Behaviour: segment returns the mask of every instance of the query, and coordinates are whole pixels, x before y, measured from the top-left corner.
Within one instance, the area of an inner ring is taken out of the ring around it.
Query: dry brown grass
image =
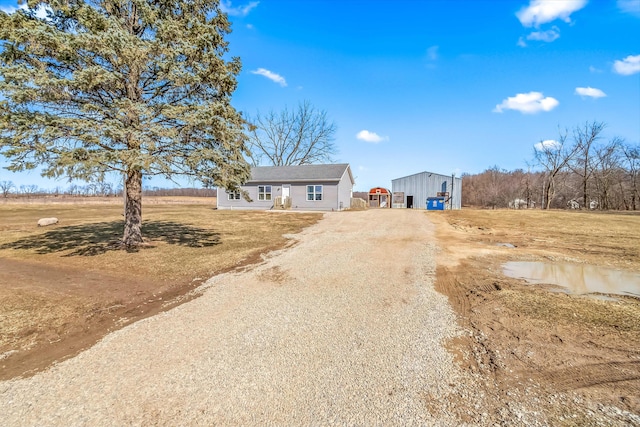
[[[146,244],[136,251],[120,250],[118,243],[123,231],[122,203],[112,198],[101,202],[95,198],[87,199],[30,201],[26,203],[0,203],[0,303],[0,380],[41,369],[90,345],[110,330],[165,309],[185,300],[184,295],[196,286],[215,274],[258,261],[263,253],[288,245],[291,240],[285,235],[297,233],[322,218],[321,213],[304,213],[249,211],[219,211],[214,209],[215,198],[205,204],[203,198],[168,198],[148,197],[143,200],[143,234]],[[43,217],[57,217],[60,222],[53,226],[37,227],[37,220]]]
[[[640,271],[640,214],[612,212],[584,212],[549,210],[492,210],[464,209],[444,212],[444,219],[470,241],[482,244],[511,243],[517,246],[517,250],[496,253],[483,257],[480,264],[499,272],[501,263],[508,260],[536,258],[552,261],[584,263],[598,266],[620,268],[631,271]],[[613,327],[626,331],[640,331],[640,305],[631,300],[626,303],[614,304],[582,298],[572,298],[547,292],[538,292],[535,287],[499,292],[503,303],[532,318],[589,326]],[[470,272],[467,280],[487,274]],[[495,274],[485,281],[496,279]],[[461,272],[460,277],[467,276]]]
[[[252,256],[283,245],[288,241],[283,235],[295,233],[318,220],[322,214],[310,213],[281,213],[258,211],[219,211],[212,208],[216,205],[161,203],[155,198],[145,202],[143,209],[143,233],[147,246],[134,253],[118,250],[116,244],[122,233],[123,224],[122,207],[118,204],[0,204],[0,257],[37,261],[38,263],[83,268],[127,276],[132,275],[151,276],[163,279],[209,276],[237,265]],[[61,221],[54,226],[40,228],[35,225],[40,217],[56,217]]]
[[[513,311],[530,318],[547,321],[551,323],[567,325],[577,325],[588,328],[598,327],[606,329],[611,328],[621,332],[631,332],[635,334],[640,334],[640,304],[635,303],[630,299],[616,303],[584,297],[569,297],[565,294],[548,292],[540,292],[535,289],[504,289],[498,294],[504,305],[509,307]]]
[[[514,244],[520,248],[535,251],[556,252],[594,265],[619,267],[634,271],[640,271],[640,213],[607,212],[520,210],[490,210],[464,209],[456,211],[446,211],[444,214],[448,222],[454,227],[469,234],[474,241],[489,243],[505,242]]]

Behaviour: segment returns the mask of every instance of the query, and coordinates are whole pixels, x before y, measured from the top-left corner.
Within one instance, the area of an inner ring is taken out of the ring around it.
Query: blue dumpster
[[[445,198],[443,197],[430,197],[428,198],[427,199],[427,204],[426,209],[429,210],[444,210],[445,204]]]

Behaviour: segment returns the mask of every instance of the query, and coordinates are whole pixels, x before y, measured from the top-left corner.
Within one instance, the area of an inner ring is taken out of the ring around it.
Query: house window
[[[323,198],[323,186],[321,185],[311,185],[307,186],[307,200],[310,201],[321,201]]]
[[[258,200],[263,201],[268,201],[272,200],[272,186],[270,185],[266,185],[262,186],[258,186]]]
[[[228,200],[240,200],[240,192],[227,192],[228,198]]]

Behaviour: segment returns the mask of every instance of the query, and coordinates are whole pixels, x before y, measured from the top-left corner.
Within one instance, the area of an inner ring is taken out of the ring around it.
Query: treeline
[[[213,188],[209,189],[205,188],[173,188],[143,187],[143,196],[173,196],[196,197],[217,197],[217,189]]]
[[[620,210],[640,210],[640,144],[627,142],[617,137],[607,140],[600,138],[606,124],[599,122],[587,122],[571,131],[560,132],[558,140],[547,140],[536,144],[530,170],[508,171],[495,166],[475,175],[463,174],[462,199],[463,205],[490,208],[554,208]]]
[[[462,206],[489,208],[499,208],[514,207],[514,200],[524,200],[523,207],[518,203],[519,208],[529,207],[527,208],[540,207],[542,200],[542,173],[533,173],[520,170],[510,171],[494,166],[481,173],[473,175],[467,174],[462,174]]]
[[[14,185],[12,181],[0,181],[0,194],[3,198],[16,197],[24,197],[28,198],[41,197],[56,197],[60,196],[75,197],[122,197],[123,193],[123,188],[122,184],[115,185],[107,182],[99,183],[91,183],[84,185],[79,185],[73,184],[66,187],[57,187],[50,189],[45,189],[41,188],[36,185],[22,185],[18,186]],[[217,189],[195,188],[175,188],[143,187],[143,196],[164,196],[205,197],[216,197],[217,193]]]

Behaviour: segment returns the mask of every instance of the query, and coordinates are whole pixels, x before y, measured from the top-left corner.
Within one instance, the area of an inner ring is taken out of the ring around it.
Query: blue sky
[[[350,163],[356,179],[356,190],[363,191],[376,186],[390,187],[392,179],[427,170],[444,174],[478,173],[494,165],[510,170],[526,167],[532,161],[534,143],[558,138],[558,128],[570,128],[593,119],[607,123],[604,138],[620,137],[631,143],[640,143],[640,0],[501,0],[358,1],[283,0],[222,1],[234,27],[229,37],[231,54],[241,58],[243,65],[233,103],[237,109],[251,115],[295,107],[304,99],[326,112],[337,125],[335,161]],[[0,170],[0,180],[54,187],[35,174],[19,175]],[[15,3],[0,0],[5,10]]]

